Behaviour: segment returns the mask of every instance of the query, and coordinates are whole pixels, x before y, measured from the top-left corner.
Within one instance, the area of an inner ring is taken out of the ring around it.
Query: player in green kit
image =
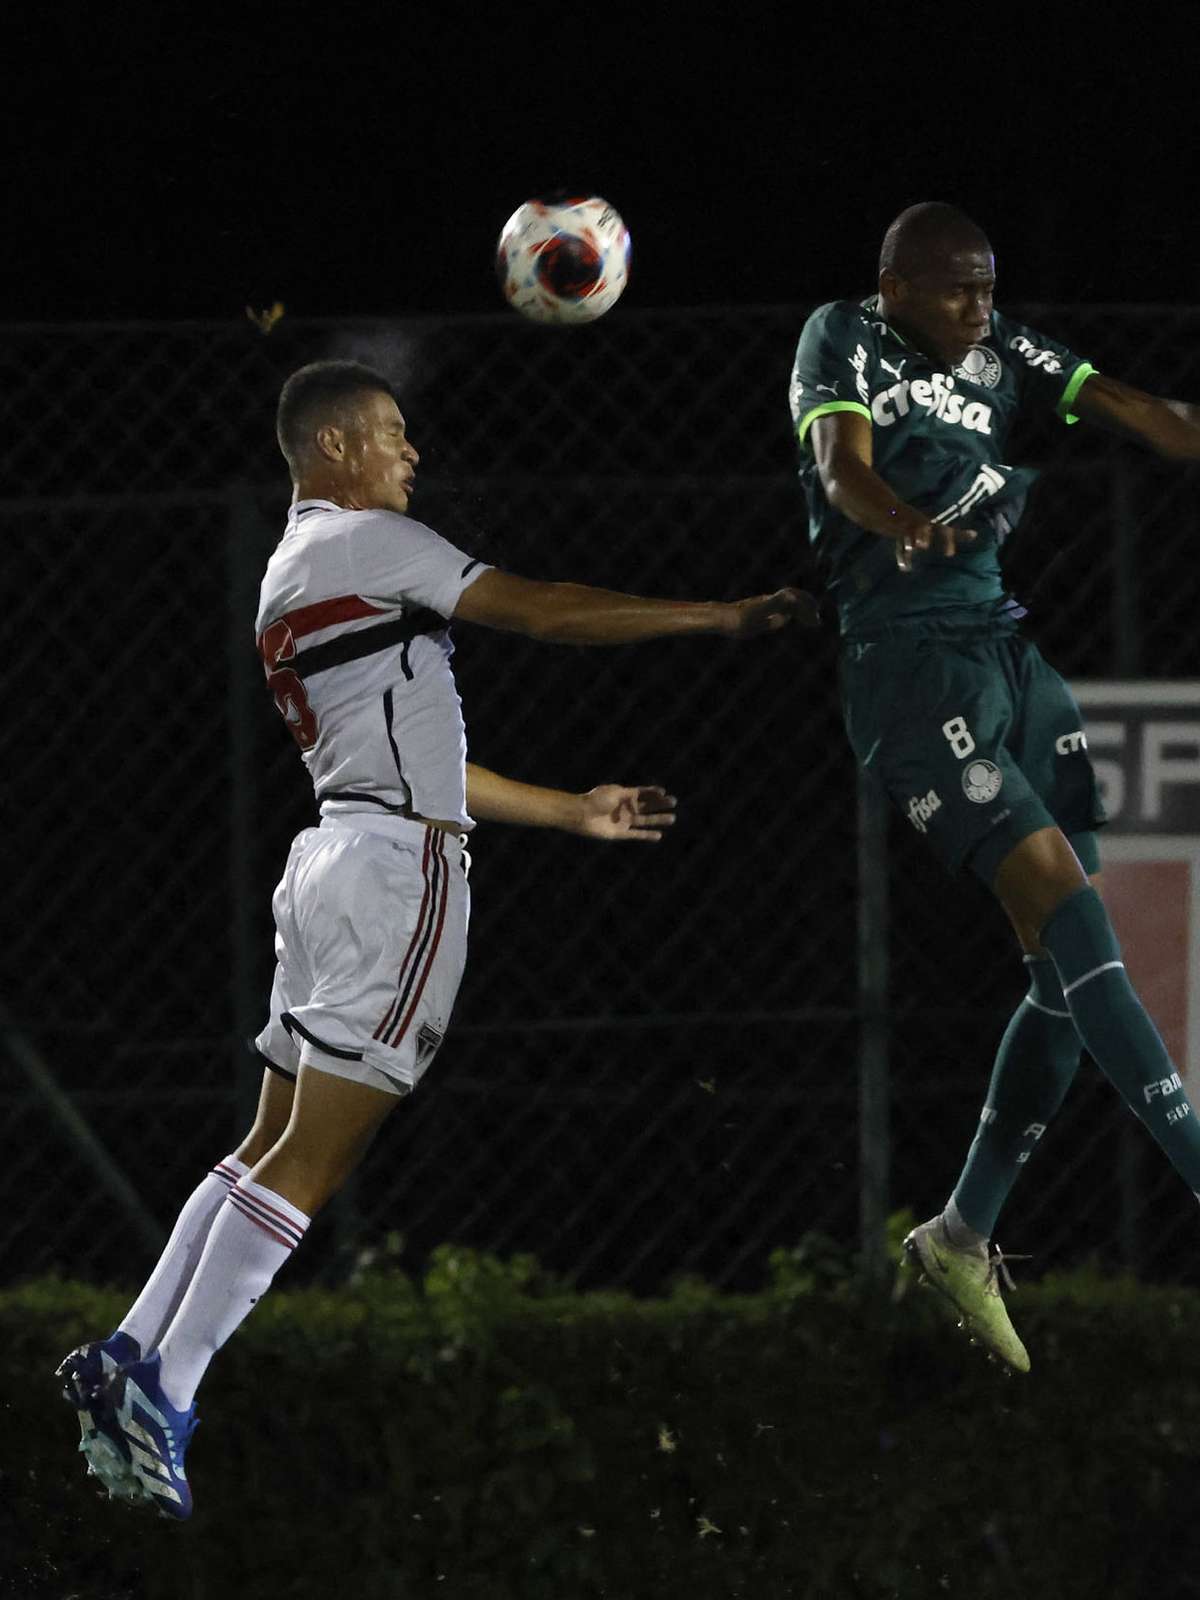
[[[928,202],[903,211],[884,236],[877,296],[823,305],[811,315],[799,339],[790,396],[813,539],[837,603],[843,640],[843,705],[848,734],[859,763],[876,773],[901,811],[952,871],[971,871],[992,889],[1014,925],[1031,983],[1001,1041],[976,1137],[946,1208],[905,1240],[908,1257],[958,1310],[969,1332],[1016,1370],[1028,1370],[1029,1358],[1006,1313],[988,1243],[1004,1199],[1068,1090],[1085,1046],[1200,1199],[1200,1127],[1174,1066],[1129,980],[1098,887],[1099,856],[1094,829],[1104,820],[1076,704],[1066,685],[1019,630],[1023,609],[1003,588],[999,550],[1019,518],[1034,474],[1004,460],[1011,424],[1025,407],[1053,411],[1066,423],[1088,420],[1178,460],[1200,459],[1200,408],[1147,395],[1102,374],[1056,341],[995,312],[993,251],[979,227],[955,207]]]

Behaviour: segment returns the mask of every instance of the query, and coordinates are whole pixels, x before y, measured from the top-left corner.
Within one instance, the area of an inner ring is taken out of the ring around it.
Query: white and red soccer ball
[[[614,306],[627,282],[631,238],[618,212],[602,198],[592,197],[557,200],[531,200],[520,206],[505,224],[498,242],[496,264],[501,289],[509,304],[526,316],[541,323],[585,323],[596,319]]]

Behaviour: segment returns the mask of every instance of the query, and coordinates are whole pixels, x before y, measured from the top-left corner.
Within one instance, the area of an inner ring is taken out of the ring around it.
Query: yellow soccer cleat
[[[1000,1291],[1001,1274],[1009,1288],[1014,1287],[998,1247],[990,1257],[986,1245],[963,1249],[950,1244],[943,1216],[938,1216],[914,1228],[904,1240],[904,1250],[913,1269],[960,1313],[961,1325],[970,1337],[1017,1372],[1029,1372],[1030,1359],[1009,1318]]]

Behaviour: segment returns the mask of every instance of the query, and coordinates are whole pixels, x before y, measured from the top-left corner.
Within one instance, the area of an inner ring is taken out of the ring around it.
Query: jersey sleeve
[[[452,616],[461,594],[489,567],[462,551],[423,524],[397,513],[381,511],[364,514],[354,533],[351,556],[356,591],[365,599],[393,606],[397,604],[426,607],[447,618]]]
[[[866,375],[871,329],[861,307],[852,301],[838,301],[820,307],[810,315],[800,335],[791,377],[789,396],[793,426],[798,444],[805,446],[811,424],[822,415],[844,411],[858,413],[871,420],[869,405],[870,392]]]
[[[1086,379],[1096,371],[1095,367],[1079,357],[1066,346],[1034,329],[997,316],[996,320],[1008,360],[1017,372],[1022,403],[1053,411],[1069,425],[1079,421],[1071,407]]]

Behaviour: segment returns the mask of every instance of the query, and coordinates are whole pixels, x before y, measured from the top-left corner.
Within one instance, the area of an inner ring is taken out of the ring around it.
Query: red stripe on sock
[[[249,1204],[259,1207],[263,1212],[268,1220],[284,1229],[295,1233],[297,1243],[303,1238],[306,1225],[298,1223],[284,1211],[264,1200],[257,1193],[253,1193],[243,1187],[239,1187],[238,1195]]]
[[[239,1191],[231,1191],[229,1199],[238,1211],[277,1242],[290,1250],[294,1250],[297,1242],[287,1238],[249,1208]]]

